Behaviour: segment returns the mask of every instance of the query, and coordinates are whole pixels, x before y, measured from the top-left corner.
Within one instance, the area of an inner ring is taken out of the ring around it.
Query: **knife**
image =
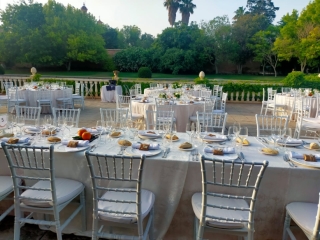
[[[95,144],[91,146],[90,151],[91,152],[93,152],[95,150],[96,146]]]
[[[240,151],[240,156],[243,161],[246,161],[243,153],[241,152]]]
[[[170,151],[170,148],[167,148],[165,155],[166,156],[164,157],[165,159]]]

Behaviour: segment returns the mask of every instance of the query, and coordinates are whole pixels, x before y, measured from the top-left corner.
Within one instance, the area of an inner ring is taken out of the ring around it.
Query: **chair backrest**
[[[163,98],[155,98],[155,110],[158,111],[172,111],[172,107],[174,104],[174,99],[167,100]]]
[[[215,98],[206,98],[204,102],[204,107],[203,112],[212,113],[214,109],[216,100]]]
[[[7,159],[11,173],[13,181],[14,186],[15,202],[15,206],[16,210],[20,208],[20,203],[23,202],[30,201],[35,202],[39,201],[40,202],[44,201],[48,202],[51,197],[50,203],[53,207],[55,212],[57,212],[57,204],[53,204],[57,202],[56,192],[55,177],[55,170],[53,154],[54,154],[54,146],[52,145],[48,147],[42,147],[19,145],[12,145],[2,142],[1,145]],[[35,186],[28,186],[28,187],[20,185],[21,180],[26,178],[30,181],[50,181],[50,187],[46,188],[44,187],[38,188]],[[21,196],[21,191],[27,189],[38,191],[44,191],[48,192],[48,198],[41,198],[37,197]],[[27,174],[32,170],[32,176]],[[44,176],[46,177],[36,177],[37,175]]]
[[[40,119],[41,107],[32,107],[16,105],[15,104],[16,114],[19,118],[22,117],[26,120],[26,124],[29,124],[27,123],[32,122],[34,126]]]
[[[272,101],[276,100],[274,99],[277,92],[277,90],[272,90],[271,88],[271,91],[268,87],[268,101]]]
[[[135,84],[136,94],[142,94],[142,91],[141,84]]]
[[[266,136],[270,136],[271,134],[271,130],[274,129],[282,129],[282,130],[287,128],[289,116],[280,116],[264,115],[260,115],[256,114],[255,116],[256,120],[257,132],[257,137]]]
[[[297,103],[297,118],[295,130],[293,135],[295,135],[292,137],[299,139],[300,137],[300,136],[302,125],[303,120],[304,116],[303,106],[303,102],[302,98],[298,98],[296,99]]]
[[[117,93],[116,98],[116,105],[117,109],[124,109],[129,108],[129,106],[131,98],[130,96],[118,95]]]
[[[209,133],[209,131],[213,131],[217,132],[216,129],[217,129],[221,130],[221,134],[224,134],[226,121],[227,117],[227,113],[214,113],[200,112],[196,112],[197,116],[197,123],[201,123],[203,128],[205,128]]]
[[[136,89],[130,89],[129,92],[130,92],[130,96],[136,96],[137,94],[137,93]]]
[[[157,83],[150,83],[150,89],[158,88],[157,87]]]
[[[145,121],[146,125],[146,129],[149,130],[153,129],[154,130],[164,130],[172,126],[174,117],[174,112],[172,111],[163,111],[157,110],[159,111],[146,110],[146,117]]]
[[[202,89],[200,92],[201,97],[207,98],[211,98],[211,92],[212,94],[211,90]]]
[[[3,85],[6,92],[6,95],[8,95],[9,91],[8,90],[13,87],[13,82],[3,82]]]
[[[218,97],[221,97],[223,92],[223,86],[219,86],[218,91]]]
[[[33,92],[36,94],[36,100],[46,100],[50,101],[48,100],[52,101],[52,91],[50,90],[38,90]]]
[[[20,96],[20,92],[18,88],[19,87],[12,87],[8,89],[8,98],[12,101],[16,101],[21,98]]]
[[[83,91],[80,91],[80,87],[82,87],[82,84],[79,82],[75,82],[75,94],[80,95],[80,93]]]
[[[258,192],[263,175],[268,165],[268,161],[263,161],[263,163],[251,162],[239,162],[213,159],[202,156],[201,159],[202,187],[202,207],[200,219],[200,226],[206,226],[206,219],[211,219],[215,221],[228,221],[230,222],[248,224],[248,229],[254,232],[254,215]],[[207,204],[207,200],[208,196],[211,196],[224,199],[245,200],[248,204],[249,207],[245,207],[227,206],[222,199],[221,204],[217,205]],[[219,217],[207,214],[209,208],[213,208],[213,210],[222,209],[231,213],[235,211],[241,212],[245,211],[249,214],[247,219],[228,218],[228,214],[226,212],[226,217]],[[209,189],[213,189],[211,186],[219,188],[219,193],[210,191]],[[232,189],[238,189],[238,191],[233,191],[235,194],[229,194]]]
[[[103,121],[103,122],[107,120],[113,121],[118,123],[126,121],[128,119],[128,115],[129,109],[110,109],[100,108],[100,111],[101,121]]]
[[[67,119],[68,117],[70,122],[71,120],[73,124],[77,129],[78,125],[80,116],[81,109],[72,109],[54,108],[53,106],[52,111],[53,117],[53,121],[56,122],[58,118],[58,117],[63,118],[67,117]]]
[[[141,199],[143,166],[144,166],[145,157],[143,154],[141,157],[133,156],[118,156],[97,154],[86,151],[85,154],[90,172],[93,192],[93,212],[105,212],[111,214],[116,214],[113,209],[98,209],[98,201],[111,202],[123,202],[135,205],[136,211],[134,212],[130,212],[123,210],[122,214],[132,216],[132,222],[136,221],[138,229],[138,235],[143,237],[143,232]],[[118,199],[115,195],[112,199],[100,198],[104,193],[109,191],[112,192],[118,192],[135,193],[137,198],[133,201],[126,199]],[[129,188],[115,188],[107,187],[105,186],[115,185],[125,182]]]
[[[223,93],[222,95],[221,102],[221,109],[224,113],[225,111],[227,98],[228,94],[227,93]]]

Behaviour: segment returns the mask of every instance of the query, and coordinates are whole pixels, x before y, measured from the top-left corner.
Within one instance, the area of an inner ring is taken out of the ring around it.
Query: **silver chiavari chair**
[[[288,116],[280,116],[264,115],[260,115],[256,114],[255,116],[256,120],[257,132],[257,137],[268,136],[272,135],[271,134],[272,129],[281,129],[283,130],[287,128],[288,122]]]

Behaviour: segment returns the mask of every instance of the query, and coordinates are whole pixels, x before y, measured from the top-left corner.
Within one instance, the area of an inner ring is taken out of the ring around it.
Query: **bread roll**
[[[11,138],[6,142],[9,144],[14,144],[18,143],[19,139],[17,138]]]
[[[53,143],[57,142],[61,142],[61,139],[57,137],[52,136],[47,138],[48,141]]]
[[[54,129],[51,133],[50,130],[45,129],[43,130],[42,131],[42,135],[52,135],[56,134],[56,132]]]
[[[317,143],[310,143],[310,149],[319,149],[320,147]]]
[[[121,132],[113,132],[109,135],[112,137],[117,137],[121,135]]]
[[[223,150],[224,149],[214,149],[213,152],[214,155],[224,155]]]
[[[179,139],[178,136],[174,135],[172,136],[172,140],[178,140]],[[171,134],[167,134],[166,137],[166,139],[171,139]]]
[[[119,145],[124,146],[131,146],[132,144],[130,141],[122,139],[121,138],[118,142]]]
[[[316,162],[317,161],[314,155],[310,154],[311,155],[304,154],[304,159],[305,161]]]
[[[78,143],[78,141],[69,141],[67,145],[67,147],[73,148],[77,147]]]
[[[278,154],[278,151],[276,149],[268,148],[262,148],[262,152],[267,153],[265,154],[270,154],[274,155]]]
[[[192,148],[192,144],[188,142],[184,142],[186,143],[182,143],[179,147],[179,148],[184,149],[188,149]]]
[[[248,140],[245,138],[244,137],[242,144],[245,145],[249,145],[250,144]]]
[[[142,143],[139,148],[139,150],[146,151],[148,151],[150,146],[149,144],[144,144]]]
[[[146,133],[151,134],[155,134],[157,133],[153,131],[149,131]]]

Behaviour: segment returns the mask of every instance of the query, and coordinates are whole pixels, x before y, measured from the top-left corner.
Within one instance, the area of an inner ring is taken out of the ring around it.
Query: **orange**
[[[81,136],[83,140],[90,140],[91,138],[91,133],[89,132],[84,132]]]
[[[83,133],[87,132],[86,129],[79,129],[78,132],[78,136],[82,136]]]

